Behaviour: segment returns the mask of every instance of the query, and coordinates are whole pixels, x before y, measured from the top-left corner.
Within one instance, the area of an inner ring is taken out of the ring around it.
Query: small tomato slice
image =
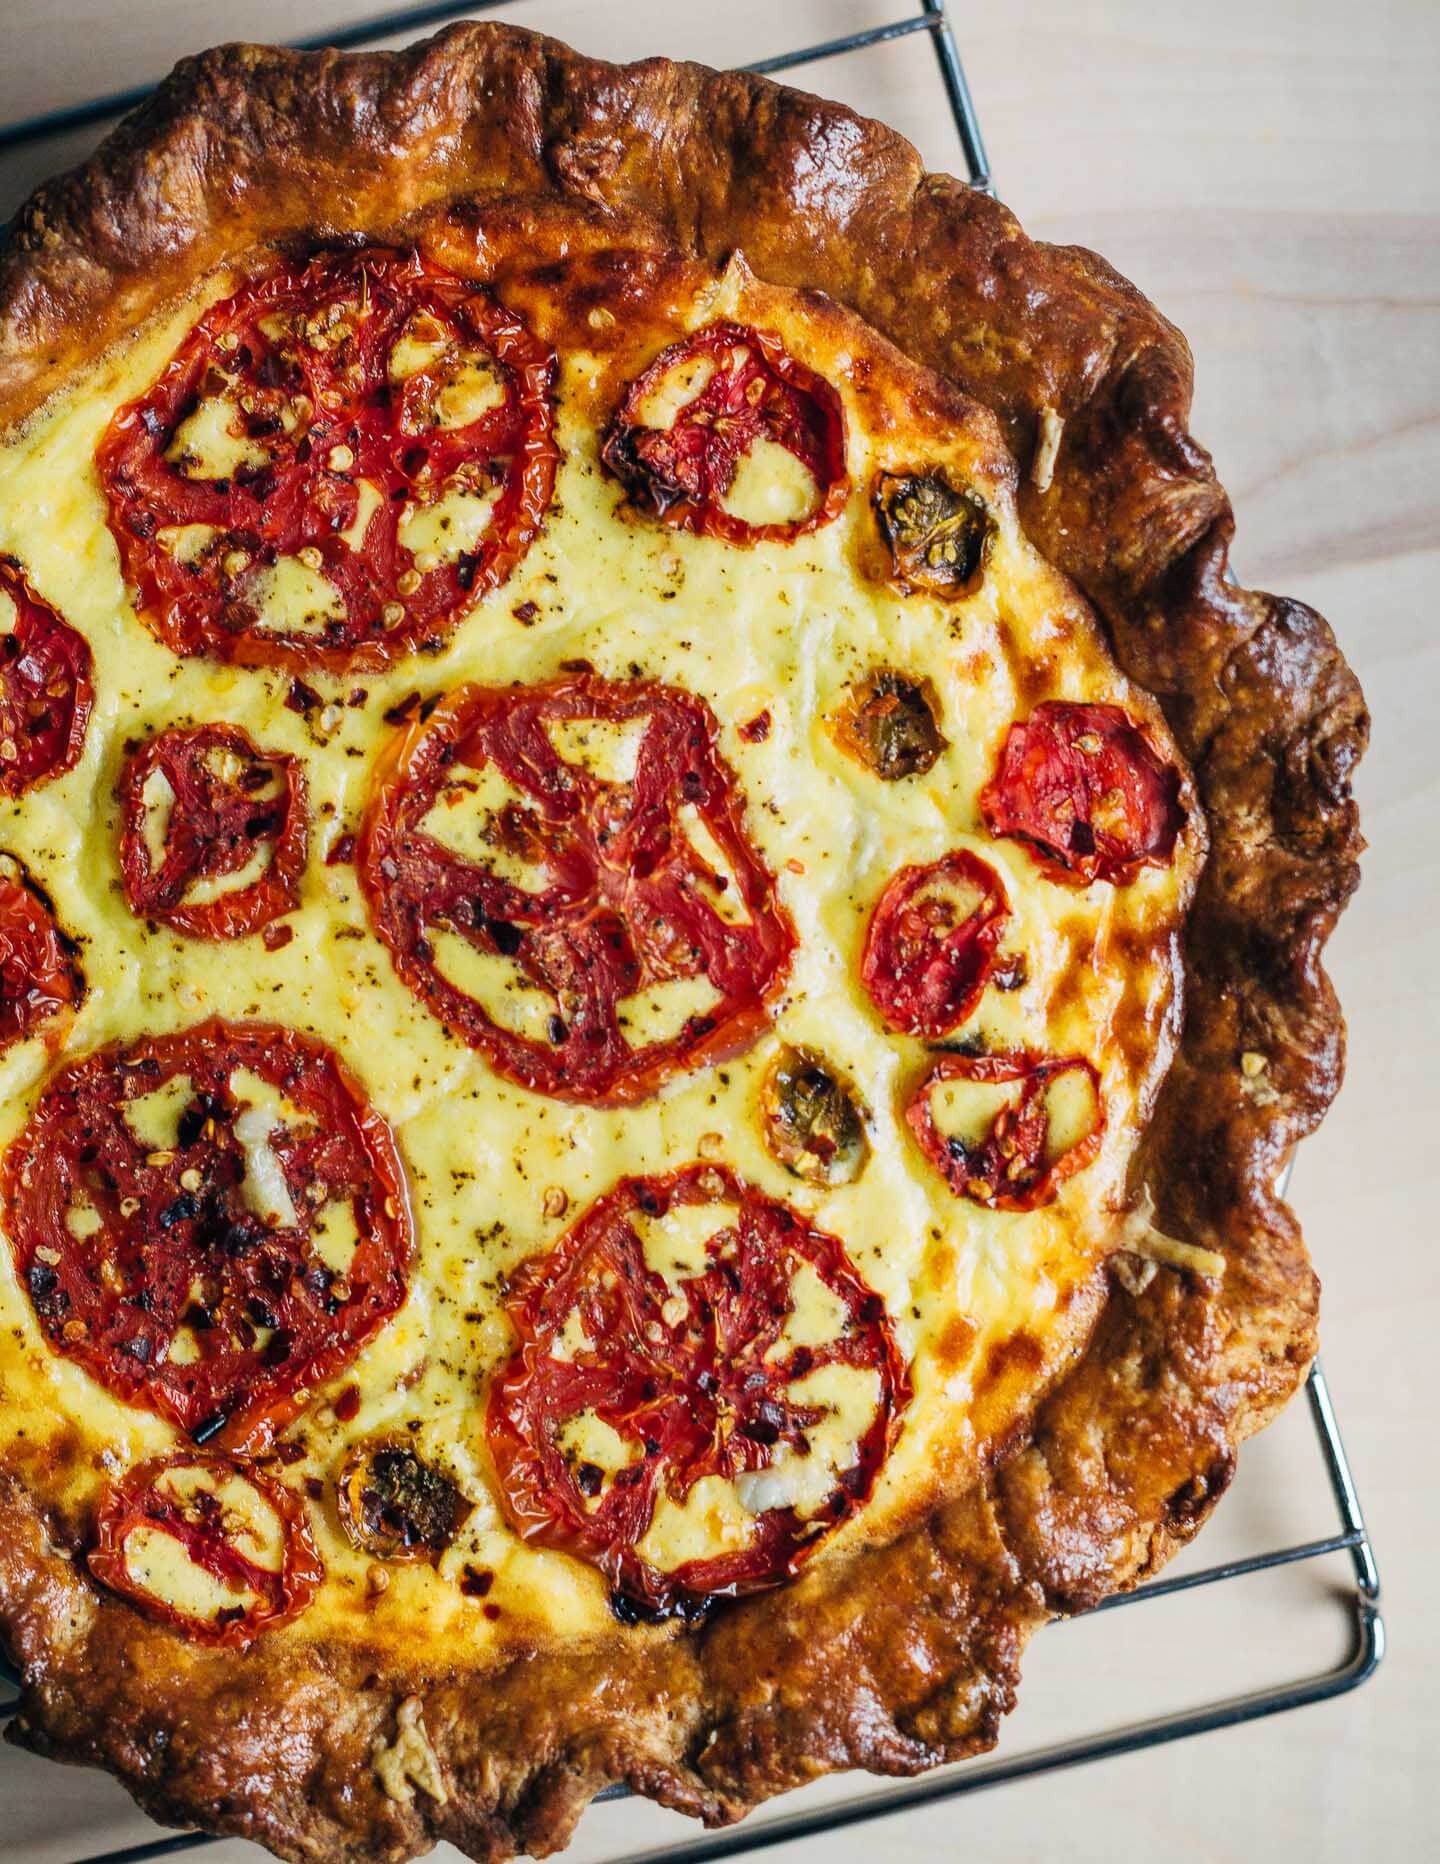
[[[301,1615],[325,1575],[300,1498],[251,1463],[216,1456],[184,1453],[155,1459],[127,1471],[110,1490],[100,1509],[96,1543],[87,1560],[92,1577],[160,1622],[175,1626],[196,1643],[238,1649]]]
[[[877,668],[848,688],[844,703],[827,722],[836,742],[857,762],[884,782],[900,781],[929,771],[946,749],[947,741],[939,729],[940,702],[929,679],[913,679],[893,668]]]
[[[13,857],[0,855],[0,1050],[29,1036],[36,1028],[79,1000],[84,984],[70,945],[58,927],[49,904]]]
[[[1054,1058],[1025,1053],[943,1057],[924,1077],[905,1115],[923,1153],[955,1193],[994,1210],[1029,1211],[1053,1201],[1060,1184],[1096,1158],[1106,1126],[1097,1070],[1083,1057]]]
[[[513,1358],[492,1385],[487,1414],[489,1442],[507,1514],[522,1538],[587,1560],[640,1615],[695,1614],[712,1602],[784,1583],[830,1531],[863,1507],[898,1431],[911,1386],[883,1302],[862,1280],[837,1239],[718,1167],[693,1166],[663,1177],[627,1179],[591,1206],[549,1254],[520,1272],[507,1303],[518,1341]],[[702,1519],[726,1484],[733,1499],[718,1546],[660,1563],[664,1545],[693,1546],[693,1536],[667,1541],[668,1526],[695,1495]],[[797,1291],[815,1286],[827,1325],[817,1329],[810,1306],[797,1327]],[[844,1447],[815,1428],[840,1413],[846,1415]]]
[[[531,544],[550,501],[559,457],[552,434],[555,357],[514,315],[472,283],[421,257],[375,248],[327,255],[251,284],[206,312],[148,392],[114,415],[96,460],[122,565],[148,627],[177,654],[296,669],[382,668],[402,652],[443,639],[476,599],[508,578]]]
[[[1010,916],[1008,898],[1000,876],[986,863],[966,850],[956,850],[925,866],[906,866],[891,879],[872,914],[862,955],[861,978],[887,1024],[898,1031],[932,1039],[945,1036],[966,1020],[982,995]]]
[[[737,781],[717,750],[717,722],[702,700],[675,687],[583,675],[532,688],[461,687],[411,724],[382,763],[362,831],[357,864],[373,923],[403,980],[437,1017],[502,1073],[537,1092],[610,1105],[647,1098],[672,1074],[726,1058],[748,1047],[768,1023],[767,1001],[783,982],[796,940],[771,874],[747,836]],[[631,764],[602,771],[585,763],[581,740],[629,733]],[[472,801],[493,789],[496,797],[463,846],[440,838]],[[467,980],[465,966],[500,981],[485,995]],[[679,1005],[667,1025],[660,1006]]]
[[[307,852],[308,824],[304,770],[295,757],[260,751],[246,733],[236,726],[216,724],[162,731],[127,761],[118,788],[122,811],[120,861],[127,902],[138,917],[162,922],[195,937],[218,939],[244,937],[294,909]],[[227,889],[218,884],[259,867],[253,878]]]
[[[79,759],[94,698],[91,651],[85,638],[34,592],[15,559],[0,556],[0,794],[15,796],[71,768]]]
[[[834,387],[791,355],[774,333],[723,321],[708,326],[665,349],[628,388],[602,445],[602,461],[643,511],[669,524],[738,544],[790,540],[830,522],[843,508],[849,493],[843,406]],[[746,461],[762,469],[759,448],[782,448],[802,469],[808,508],[783,517],[747,516],[725,504]]]
[[[878,474],[871,494],[877,524],[890,558],[890,579],[902,593],[919,592],[948,600],[971,594],[979,586],[996,527],[985,501],[971,488],[954,480],[948,471],[941,469],[925,472]]]
[[[1185,819],[1179,770],[1155,751],[1139,726],[1118,706],[1055,702],[1042,703],[1027,719],[1010,725],[994,777],[980,795],[981,812],[992,833],[1026,841],[1051,879],[1083,886],[1097,879],[1118,885],[1133,880],[1142,867],[1167,865]]]
[[[474,1507],[448,1477],[423,1459],[411,1443],[401,1438],[387,1438],[360,1443],[347,1458],[335,1486],[341,1525],[354,1547],[376,1559],[405,1562],[439,1560]]]
[[[27,1125],[0,1162],[0,1193],[16,1268],[51,1350],[75,1362],[117,1398],[167,1417],[196,1442],[249,1450],[262,1447],[403,1303],[413,1244],[403,1170],[389,1129],[330,1050],[290,1029],[215,1020],[176,1034],[103,1049],[63,1068],[48,1082]]]
[[[864,1170],[869,1154],[865,1109],[852,1083],[825,1057],[812,1049],[785,1045],[779,1050],[766,1073],[760,1093],[761,1134],[771,1155],[796,1177],[813,1184],[834,1187],[854,1182]]]

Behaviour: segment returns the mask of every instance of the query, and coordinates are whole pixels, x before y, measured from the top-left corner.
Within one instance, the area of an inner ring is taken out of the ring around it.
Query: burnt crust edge
[[[1188,427],[1192,364],[1182,336],[1094,254],[1029,242],[1006,209],[923,166],[900,136],[845,109],[759,79],[657,60],[610,67],[517,28],[457,26],[402,54],[304,55],[233,45],[185,62],[84,167],[33,196],[0,255],[0,427],[20,420],[71,372],[231,250],[307,232],[393,236],[446,198],[505,199],[516,220],[566,213],[718,262],[737,247],[768,282],[824,289],[996,413],[1021,469],[1024,528],[1100,609],[1122,668],[1159,698],[1205,799],[1212,849],[1187,929],[1185,1033],[1136,1163],[1164,1229],[1225,1253],[1219,1284],[1163,1268],[1136,1294],[1116,1280],[1091,1343],[987,1482],[892,1543],[825,1566],[686,1635],[639,1631],[594,1653],[533,1651],[484,1677],[367,1676],[362,1654],[278,1638],[239,1668],[185,1645],[85,1584],[68,1535],[16,1481],[0,1480],[0,1617],[28,1683],[13,1737],[41,1751],[110,1767],[156,1817],[251,1836],[291,1859],[404,1858],[445,1837],[481,1860],[558,1847],[594,1791],[613,1779],[719,1824],[787,1786],[843,1766],[904,1774],[993,1744],[1033,1627],[1138,1582],[1194,1534],[1231,1477],[1237,1445],[1292,1395],[1314,1352],[1317,1287],[1294,1220],[1270,1187],[1287,1149],[1318,1122],[1342,1074],[1343,1026],[1320,953],[1356,882],[1360,835],[1348,784],[1368,732],[1363,698],[1324,621],[1306,606],[1227,583],[1231,507]],[[381,1794],[371,1756],[417,1696],[446,1796]]]

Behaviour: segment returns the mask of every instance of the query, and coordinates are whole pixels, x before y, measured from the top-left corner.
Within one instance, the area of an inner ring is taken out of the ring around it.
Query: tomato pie
[[[912,1773],[993,1743],[1031,1630],[1151,1574],[1210,1513],[1248,1436],[1297,1389],[1315,1348],[1316,1284],[1275,1170],[1338,1086],[1343,1031],[1319,954],[1355,879],[1360,840],[1348,782],[1367,730],[1361,694],[1318,615],[1227,579],[1230,506],[1188,429],[1189,355],[1176,332],[1093,254],[1030,243],[1005,209],[922,166],[893,132],[770,82],[662,62],[611,68],[514,29],[465,25],[407,52],[348,57],[232,47],[186,63],[83,169],[30,201],[0,258],[0,1631],[25,1688],[12,1735],[36,1750],[113,1769],[157,1818],[255,1838],[286,1858],[400,1859],[445,1838],[479,1860],[557,1849],[594,1793],[616,1782],[714,1824],[832,1769]]]

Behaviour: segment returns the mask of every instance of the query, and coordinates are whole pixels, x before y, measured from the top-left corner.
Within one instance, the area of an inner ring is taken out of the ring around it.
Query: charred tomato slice
[[[13,856],[0,855],[0,1051],[31,1033],[62,1010],[77,1002],[84,987],[70,944],[58,927],[49,903]]]
[[[978,587],[996,525],[983,499],[969,487],[955,482],[945,470],[907,473],[882,473],[877,476],[872,497],[877,523],[890,558],[890,579],[904,593],[917,591],[951,600],[971,593]]]
[[[1009,919],[1008,896],[997,872],[968,850],[956,850],[925,866],[906,866],[891,879],[872,914],[862,955],[861,978],[887,1025],[899,1031],[934,1040],[949,1034],[969,1017],[983,992]]]
[[[885,781],[898,781],[930,771],[945,749],[947,742],[938,726],[939,700],[929,679],[913,679],[892,668],[878,668],[850,687],[843,704],[829,721],[832,734],[844,750],[871,773]]]
[[[182,1454],[158,1458],[127,1471],[108,1492],[99,1512],[96,1543],[87,1560],[92,1575],[102,1584],[133,1602],[148,1616],[182,1630],[194,1643],[240,1649],[301,1615],[325,1574],[299,1497],[252,1463],[215,1455]],[[178,1601],[164,1581],[175,1574],[174,1550],[158,1551],[168,1541],[178,1544],[188,1601]],[[201,1599],[209,1599],[210,1610],[197,1609]]]
[[[775,333],[727,322],[711,324],[665,349],[629,386],[602,445],[602,460],[640,509],[671,525],[738,544],[792,539],[830,522],[843,508],[849,493],[843,407],[835,388],[792,356]],[[758,473],[765,469],[762,449],[781,449],[803,467],[810,508],[784,518],[747,517],[725,505],[747,460]]]
[[[51,1349],[78,1364],[118,1399],[164,1415],[197,1442],[253,1451],[271,1438],[401,1305],[413,1248],[403,1171],[389,1129],[329,1049],[291,1029],[215,1020],[180,1033],[104,1049],[65,1067],[49,1081],[27,1125],[0,1162],[0,1191],[17,1271]]]
[[[382,667],[400,653],[444,637],[473,602],[509,576],[532,542],[551,498],[558,459],[553,437],[554,356],[513,314],[476,286],[420,256],[368,249],[327,255],[248,285],[203,316],[149,391],[117,413],[99,447],[97,464],[122,565],[147,625],[175,652],[243,663],[337,670]]]
[[[522,1270],[507,1303],[518,1341],[513,1358],[492,1385],[487,1414],[488,1440],[509,1519],[522,1538],[570,1553],[596,1566],[625,1599],[648,1614],[695,1613],[713,1601],[776,1586],[792,1576],[825,1535],[864,1506],[896,1435],[911,1386],[882,1301],[861,1279],[838,1240],[718,1167],[694,1166],[663,1177],[627,1179],[591,1206],[548,1256]],[[717,1482],[731,1486],[736,1508],[724,1548],[661,1565],[654,1540],[666,1514],[713,1495]],[[846,1384],[863,1393],[840,1449],[815,1433],[842,1403]],[[828,1324],[793,1327],[801,1287],[817,1291]]]
[[[769,871],[747,836],[737,781],[717,750],[717,723],[702,699],[651,681],[612,682],[586,674],[527,689],[460,688],[408,728],[383,760],[361,835],[357,864],[373,923],[407,985],[447,1027],[512,1079],[541,1093],[608,1105],[645,1099],[673,1074],[739,1053],[767,1026],[767,1001],[783,982],[796,940]],[[577,746],[587,735],[628,735],[630,763],[591,768]],[[465,967],[496,981],[484,1002]],[[440,839],[468,814],[473,838]]]
[[[72,767],[79,759],[94,698],[91,651],[83,636],[35,593],[15,560],[0,555],[0,794],[14,796]]]
[[[824,1057],[812,1049],[783,1046],[768,1068],[761,1090],[761,1129],[768,1150],[787,1170],[806,1182],[832,1187],[853,1182],[865,1167],[869,1152],[865,1113],[853,1085]]]
[[[294,756],[261,752],[242,729],[227,724],[164,730],[136,752],[127,762],[118,785],[122,812],[120,862],[127,901],[137,917],[160,921],[197,938],[228,939],[250,934],[295,908],[307,851],[308,827],[304,771]],[[226,889],[220,884],[259,866],[254,877]]]
[[[906,1113],[921,1149],[955,1194],[998,1211],[1028,1211],[1052,1202],[1061,1183],[1095,1159],[1106,1127],[1097,1069],[1083,1057],[1054,1058],[1024,1052],[971,1056],[945,1055],[924,1077]],[[936,1101],[949,1102],[941,1118]]]
[[[979,804],[991,833],[1027,841],[1050,878],[1076,886],[1099,879],[1117,885],[1133,880],[1142,867],[1168,865],[1185,819],[1179,770],[1156,752],[1140,727],[1120,707],[1054,701],[1041,704],[1027,719],[1010,725],[994,777],[982,792]]]
[[[397,1437],[362,1443],[347,1458],[336,1485],[337,1501],[342,1526],[353,1545],[373,1558],[396,1561],[436,1561],[448,1547],[471,1512],[473,1506],[446,1476],[422,1458],[411,1443]]]

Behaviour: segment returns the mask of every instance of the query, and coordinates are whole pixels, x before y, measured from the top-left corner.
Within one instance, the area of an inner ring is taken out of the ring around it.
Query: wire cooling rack
[[[1383,1656],[1386,1642],[1377,1566],[1325,1376],[1317,1362],[1306,1385],[1308,1408],[1333,1504],[1334,1532],[1155,1581],[1103,1601],[1089,1616],[1150,1603],[1160,1598],[1336,1555],[1347,1555],[1352,1579],[1339,1601],[1350,1622],[1350,1649],[1342,1661],[1269,1686],[996,1759],[976,1762],[824,1805],[769,1817],[730,1831],[630,1854],[623,1864],[706,1864],[1012,1782],[1242,1724],[1348,1693],[1372,1676]],[[952,115],[969,183],[993,193],[987,152],[944,0],[921,0],[918,7],[897,19],[769,57],[747,68],[770,75],[921,34],[929,38]],[[521,0],[455,0],[404,7],[293,43],[299,48],[352,47],[462,17],[515,8]],[[79,104],[0,127],[0,153],[108,121],[142,101],[148,89],[143,87],[99,96]],[[75,1864],[140,1864],[217,1843],[202,1833],[184,1833],[84,1856]],[[20,1679],[0,1655],[0,1678],[15,1691]],[[0,1700],[0,1721],[18,1708],[18,1694]],[[620,1797],[626,1789],[610,1788],[600,1799]]]

